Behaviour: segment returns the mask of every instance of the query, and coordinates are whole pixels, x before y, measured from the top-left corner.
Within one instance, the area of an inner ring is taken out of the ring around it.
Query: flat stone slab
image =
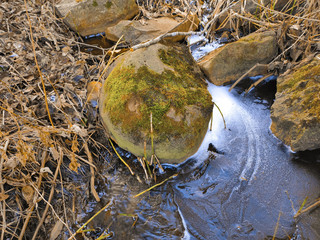
[[[63,18],[65,23],[74,31],[78,33],[83,36],[91,35],[100,33],[105,32],[106,28],[116,24],[120,21],[130,19],[134,17],[139,11],[138,7],[135,0],[118,0],[114,1],[108,0],[84,0],[80,1],[72,0],[64,0],[55,6],[58,15]]]
[[[135,21],[124,20],[120,21],[117,25],[107,28],[105,32],[106,38],[116,42],[122,36],[122,40],[124,40],[130,44],[133,45],[150,40],[168,32],[184,32],[193,31],[197,29],[200,21],[196,15],[190,15],[185,22],[181,17],[177,18],[163,17],[155,18],[148,20],[141,20]],[[168,38],[172,41],[179,41],[184,39],[184,36],[176,36]]]

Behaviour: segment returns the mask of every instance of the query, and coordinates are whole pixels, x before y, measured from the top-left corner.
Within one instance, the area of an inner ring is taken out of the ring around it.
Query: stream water
[[[111,231],[114,239],[269,239],[274,235],[279,239],[289,239],[289,235],[295,239],[308,239],[313,240],[320,239],[320,209],[315,209],[294,218],[295,214],[307,196],[307,204],[312,203],[319,197],[320,189],[320,168],[317,163],[309,164],[293,161],[291,151],[270,133],[269,127],[271,120],[267,101],[254,97],[255,90],[248,96],[238,94],[236,90],[229,92],[227,87],[219,87],[209,84],[209,90],[212,94],[213,100],[220,108],[223,113],[227,126],[225,130],[221,115],[215,107],[214,111],[213,130],[208,132],[198,152],[187,161],[177,166],[165,165],[168,177],[173,172],[179,171],[179,176],[135,199],[134,195],[149,187],[145,184],[139,183],[136,178],[129,175],[126,169],[122,171],[117,168],[111,168],[106,164],[101,169],[101,178],[98,189],[102,201],[98,203],[92,201],[88,206],[84,219],[98,211],[108,201],[112,202],[109,208],[93,220],[91,228]],[[118,149],[124,158],[135,159],[130,154]]]
[[[124,168],[120,165],[110,167],[109,160],[112,156],[107,152],[105,158],[106,163],[101,166],[97,190],[102,200],[99,204],[93,200],[86,205],[77,220],[81,224],[103,207],[107,202],[111,202],[110,206],[90,223],[90,227],[96,229],[98,237],[103,231],[112,233],[110,239],[206,239],[210,240],[235,239],[270,239],[274,236],[278,239],[306,239],[315,240],[320,239],[320,208],[315,208],[294,218],[294,216],[307,196],[306,205],[314,203],[320,196],[320,165],[316,161],[316,155],[310,155],[314,162],[305,163],[300,155],[295,155],[272,134],[269,128],[271,123],[269,110],[274,96],[275,80],[273,79],[260,88],[264,92],[270,92],[268,88],[272,87],[271,96],[259,97],[259,88],[254,89],[246,96],[234,90],[229,92],[227,87],[218,87],[209,83],[208,88],[214,101],[222,111],[226,122],[226,130],[218,109],[214,107],[212,130],[207,132],[206,136],[197,153],[179,166],[164,165],[167,174],[159,177],[164,179],[179,171],[178,176],[139,197],[133,196],[150,186],[141,183]],[[119,153],[128,161],[136,161],[134,156],[118,148]],[[204,54],[199,48],[193,57],[197,58]]]

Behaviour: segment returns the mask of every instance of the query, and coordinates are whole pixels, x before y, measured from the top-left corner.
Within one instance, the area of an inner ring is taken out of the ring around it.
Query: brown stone
[[[74,31],[78,33],[83,36],[95,34],[102,32],[104,32],[107,27],[117,24],[119,21],[133,18],[139,11],[138,7],[135,0],[119,0],[115,1],[107,0],[85,0],[81,1],[71,0],[64,0],[57,4],[56,5],[56,10],[59,16],[64,18],[64,22]]]
[[[211,52],[199,61],[199,66],[211,82],[217,85],[221,85],[229,83],[238,79],[239,78],[257,63],[264,64],[268,63],[277,55],[276,33],[272,31],[267,31],[265,32],[253,33],[235,42],[229,43]],[[265,69],[258,69],[250,73],[252,76],[262,74],[264,74]]]
[[[320,56],[318,56],[310,63],[303,66],[296,67],[287,74],[279,77],[277,81],[277,89],[276,98],[271,110],[271,116],[272,122],[271,129],[274,134],[287,145],[290,145],[293,151],[298,151],[311,150],[320,148],[320,64]]]
[[[175,18],[165,17],[155,18],[148,20],[130,21],[126,20],[120,21],[116,26],[109,27],[105,30],[106,38],[117,42],[122,35],[124,40],[130,44],[133,45],[150,40],[168,32],[186,32],[195,30],[198,28],[199,20],[196,15],[190,15],[187,21],[183,22],[184,19],[180,18]],[[168,38],[172,41],[179,41],[185,38],[182,36],[175,36],[175,37]]]

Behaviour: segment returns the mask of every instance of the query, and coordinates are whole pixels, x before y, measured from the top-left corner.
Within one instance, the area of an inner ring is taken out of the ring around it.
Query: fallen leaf
[[[22,194],[24,198],[28,204],[32,203],[34,195],[34,191],[33,187],[32,187],[28,185],[23,187],[22,188]]]
[[[9,196],[9,195],[2,193],[0,193],[0,202],[6,200]]]
[[[45,167],[40,169],[40,173],[49,173],[53,175],[53,173],[50,169],[49,167]]]
[[[100,90],[102,86],[101,82],[93,81],[91,82],[89,82],[87,88],[87,100],[88,102],[93,101],[97,101],[99,97]]]
[[[57,221],[52,230],[51,229],[50,240],[54,240],[57,239],[61,232],[63,228],[63,223],[61,221]]]

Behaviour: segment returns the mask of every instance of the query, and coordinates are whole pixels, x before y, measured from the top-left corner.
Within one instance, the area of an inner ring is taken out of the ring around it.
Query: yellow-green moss
[[[278,84],[278,91],[281,92],[289,88],[291,88],[296,84],[306,80],[309,80],[314,78],[314,76],[318,76],[319,79],[320,73],[320,66],[319,64],[315,64],[311,63],[300,68],[287,78],[286,79],[283,83]]]
[[[293,73],[286,76],[282,79],[278,85],[278,92],[284,92],[290,96],[287,101],[290,101],[290,105],[295,105],[294,108],[296,109],[300,109],[299,112],[304,112],[309,115],[304,117],[307,119],[311,119],[312,120],[315,116],[320,122],[320,94],[319,96],[320,88],[320,66],[318,60],[314,60],[314,61],[298,69]]]
[[[112,124],[116,125],[121,127],[123,133],[135,134],[139,132],[149,136],[150,130],[150,113],[152,112],[153,118],[154,138],[155,142],[165,140],[168,136],[173,137],[193,136],[192,131],[199,131],[205,126],[212,107],[211,97],[206,87],[205,83],[198,79],[187,59],[177,52],[160,50],[159,55],[160,59],[166,64],[176,71],[166,70],[160,74],[153,71],[144,66],[136,69],[132,66],[123,67],[121,63],[117,65],[107,79],[104,85],[104,90],[107,94],[103,106],[109,114]],[[184,114],[186,110],[185,107],[191,105],[196,106],[208,112],[207,116],[199,116],[199,120],[189,127],[187,122],[173,120],[166,115],[170,107],[174,108],[178,114]],[[128,110],[128,102],[133,99],[139,102],[139,108],[135,113]],[[193,143],[192,139],[189,140],[190,148]],[[135,136],[140,139],[144,136]]]
[[[92,6],[93,5],[95,7],[99,6],[98,5],[97,1],[95,0],[93,0]]]
[[[106,2],[105,6],[108,10],[112,5],[112,2],[111,1],[107,1],[109,2]]]

